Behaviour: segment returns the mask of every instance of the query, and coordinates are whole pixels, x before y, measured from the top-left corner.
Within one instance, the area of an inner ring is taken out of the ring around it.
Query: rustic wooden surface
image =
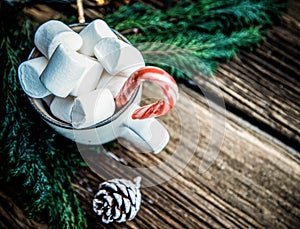
[[[227,113],[225,125],[226,129],[221,150],[217,158],[205,173],[199,173],[199,169],[210,141],[209,134],[211,130],[212,112],[218,117],[218,111],[209,111],[206,102],[203,97],[182,85],[181,94],[185,93],[189,96],[193,109],[186,110],[186,103],[177,103],[177,112],[173,112],[162,119],[172,134],[171,140],[166,149],[158,155],[140,154],[131,152],[120,146],[114,146],[111,151],[129,165],[127,166],[140,167],[154,166],[161,163],[165,163],[167,159],[171,157],[170,152],[175,152],[179,144],[185,144],[176,163],[168,164],[164,168],[153,173],[152,179],[159,179],[167,174],[171,174],[182,161],[193,153],[193,157],[179,174],[159,185],[142,189],[143,203],[138,216],[131,222],[124,224],[121,228],[267,228],[295,228],[299,223],[300,210],[299,201],[300,195],[299,191],[300,173],[299,161],[292,156],[289,151],[255,129],[250,124],[240,120],[233,114]],[[97,218],[92,212],[90,204],[99,182],[106,180],[107,173],[114,177],[125,177],[124,170],[118,168],[118,163],[115,165],[98,162],[94,154],[88,160],[92,169],[80,171],[74,179],[74,185],[87,214],[91,227],[104,228],[104,226],[97,222]],[[198,139],[191,137],[182,136],[180,132],[187,133],[193,128],[194,123],[182,126],[173,120],[178,121],[178,114],[183,110],[187,117],[196,116],[200,130],[200,137],[196,151],[192,152],[189,143]],[[103,169],[102,173],[96,174],[99,169]],[[111,225],[117,229],[120,225]]]
[[[290,146],[294,148],[300,148],[300,102],[299,98],[300,88],[299,74],[300,58],[300,16],[300,1],[293,1],[290,5],[288,14],[284,15],[281,25],[274,26],[267,38],[261,45],[252,52],[246,51],[242,51],[234,60],[219,67],[214,79],[217,83],[227,104],[227,109],[252,123]],[[196,78],[195,80],[198,84],[203,86],[206,90],[213,91],[215,86],[215,82],[203,82],[202,79]]]
[[[104,181],[108,174],[112,177],[124,177],[126,170],[125,164],[134,168],[146,168],[163,164],[161,169],[154,170],[150,178],[143,181],[146,186],[148,181],[161,179],[170,176],[164,183],[150,187],[141,188],[143,199],[140,211],[133,221],[122,224],[112,224],[108,228],[300,228],[300,183],[299,148],[300,142],[299,131],[300,127],[299,104],[299,71],[300,2],[293,1],[281,24],[273,27],[266,40],[252,52],[242,51],[234,60],[219,67],[213,80],[207,81],[202,78],[195,78],[196,83],[209,94],[224,98],[226,110],[219,107],[209,106],[209,102],[195,86],[180,85],[181,98],[174,111],[161,118],[171,135],[171,140],[164,151],[157,155],[136,153],[134,148],[128,150],[117,142],[104,146],[119,158],[120,162],[114,160],[110,163],[97,163],[97,155],[90,153],[86,158],[92,166],[78,171],[73,178],[74,187],[88,220],[89,228],[106,228],[107,226],[100,223],[91,208],[91,203],[99,183]],[[8,197],[0,193],[1,212],[7,212],[1,215],[0,226],[6,228],[39,228],[48,226],[23,218],[13,218],[20,210],[16,205],[4,202]],[[215,160],[207,154],[210,145],[218,154]],[[153,92],[150,85],[144,89],[146,96]],[[203,172],[198,172],[202,165],[211,165]],[[218,152],[218,140],[222,140],[222,144]],[[170,158],[175,160],[171,163],[167,163]],[[224,123],[225,131],[221,130]],[[182,168],[178,174],[177,168]],[[191,160],[185,161],[190,156]]]

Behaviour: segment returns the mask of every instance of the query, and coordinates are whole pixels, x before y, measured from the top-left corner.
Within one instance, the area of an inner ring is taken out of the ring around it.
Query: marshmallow
[[[89,57],[85,56],[74,51],[66,48],[60,44],[57,48],[49,61],[48,65],[43,72],[41,76],[41,80],[48,90],[52,92],[55,95],[61,97],[65,97],[69,95],[74,88],[73,94],[77,94],[85,91],[90,90],[91,86],[88,82],[87,85],[79,86],[78,84],[81,80],[89,78],[89,74],[93,80],[93,81],[97,81],[97,77],[100,77],[102,68],[97,62]],[[93,86],[96,87],[96,84]]]
[[[18,75],[20,83],[25,93],[34,98],[41,98],[46,96],[50,94],[51,92],[44,86],[40,80],[40,76],[43,71],[46,67],[48,60],[44,57],[36,57],[38,58],[31,59],[22,63],[19,67],[18,70]]]
[[[104,68],[109,74],[114,75],[118,73],[127,69],[132,68],[136,66],[140,67],[145,65],[143,57],[139,51],[135,47],[124,42],[118,39],[107,37],[108,38],[103,38],[95,45],[94,49],[94,53],[97,58]]]
[[[112,116],[115,110],[115,104],[114,99],[111,93],[108,89],[98,89],[93,91],[75,98],[71,116],[72,126],[76,128],[83,128],[91,126],[104,120]]]
[[[127,78],[119,76],[114,76],[109,82],[106,86],[107,89],[109,89],[113,96],[113,97],[117,96],[117,95],[125,83],[127,79]]]
[[[79,52],[85,55],[92,56],[94,56],[94,47],[99,40],[105,37],[110,37],[117,38],[117,37],[111,29],[106,23],[105,21],[98,19],[92,22],[85,27],[79,34],[81,37],[83,41],[83,43],[80,49],[79,48]]]
[[[131,75],[132,74],[136,71],[143,67],[145,67],[145,63],[142,63],[135,65],[127,68],[119,72],[118,71],[118,76],[127,77],[128,79]]]
[[[81,78],[78,80],[77,84],[74,89],[70,92],[70,95],[77,96],[91,91],[95,89],[98,83],[100,78],[103,71],[103,68],[101,64],[97,61],[93,59],[88,57],[87,59],[86,57],[86,70],[83,74]]]
[[[113,77],[114,76],[108,73],[108,72],[104,70],[102,73],[99,81],[96,88],[98,89],[101,88],[105,88],[106,86]]]
[[[69,96],[65,98],[58,97],[54,97],[53,101],[52,101],[50,106],[50,110],[55,117],[59,118],[59,119],[68,123],[71,123],[71,114],[74,103],[74,97],[70,96]]]
[[[126,77],[118,76],[120,75],[113,76],[108,73],[105,70],[101,76],[101,77],[97,86],[97,89],[101,88],[105,88],[109,89],[113,96],[114,97],[116,96],[124,84],[127,79]]]
[[[82,40],[81,36],[66,25],[63,23],[59,21],[55,20],[50,20],[39,27],[35,33],[34,39],[34,43],[40,52],[44,55],[45,55],[49,60],[52,55],[59,44],[62,44],[72,50],[76,51],[80,48],[82,44]]]
[[[55,96],[52,94],[49,95],[42,98],[42,99],[49,108]]]

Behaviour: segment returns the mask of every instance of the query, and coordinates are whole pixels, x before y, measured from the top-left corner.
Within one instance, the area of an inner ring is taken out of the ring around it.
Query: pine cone
[[[100,217],[103,223],[107,223],[114,222],[121,223],[127,220],[132,220],[136,215],[139,210],[141,203],[141,194],[139,189],[140,185],[141,177],[134,178],[135,184],[128,180],[124,179],[113,179],[105,182],[99,185],[99,189],[94,197],[93,202],[93,209],[96,214]]]

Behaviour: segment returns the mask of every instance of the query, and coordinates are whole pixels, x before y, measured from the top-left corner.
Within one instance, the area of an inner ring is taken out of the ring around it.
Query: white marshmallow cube
[[[94,53],[97,58],[107,72],[112,75],[116,75],[118,73],[127,69],[132,68],[136,66],[140,67],[141,66],[145,66],[144,60],[142,54],[135,47],[124,42],[118,39],[109,37],[101,39],[95,46],[94,49]]]
[[[47,106],[50,107],[51,104],[55,96],[53,94],[49,94],[51,95],[48,95],[42,98],[42,99]]]
[[[86,69],[82,76],[78,81],[75,87],[70,93],[70,95],[74,96],[78,96],[91,91],[95,89],[98,83],[100,78],[103,71],[103,67],[102,66],[97,60],[87,57],[88,58],[85,58],[86,65]]]
[[[18,75],[20,83],[22,87],[26,94],[34,98],[42,98],[52,93],[44,86],[40,80],[40,76],[45,68],[46,68],[48,61],[45,57],[36,57],[38,58],[31,59],[24,62],[19,66],[18,71]]]
[[[99,81],[96,88],[98,89],[101,88],[105,88],[111,79],[112,79],[113,75],[110,74],[105,70],[104,69],[102,73]]]
[[[68,123],[71,123],[71,114],[74,103],[74,97],[70,96],[69,96],[65,98],[58,97],[54,97],[54,98],[51,103],[50,108],[51,111],[53,115],[59,119]]]
[[[92,56],[94,56],[94,47],[101,38],[107,37],[118,38],[107,24],[106,22],[100,19],[96,19],[87,25],[79,34],[81,37],[83,41],[83,43],[80,49],[79,48],[79,52],[85,55]]]
[[[80,35],[74,31],[61,21],[54,20],[50,20],[40,26],[35,33],[34,40],[34,44],[43,55],[49,59],[52,55],[59,44],[62,44],[72,50],[77,51],[82,45],[82,39]]]
[[[123,70],[119,72],[118,71],[118,76],[127,77],[127,78],[131,76],[131,74],[132,74],[136,71],[143,67],[145,67],[145,63],[141,63],[133,66],[129,66],[131,67],[126,68]]]
[[[91,78],[94,82],[101,76],[102,68],[100,64],[96,61],[91,58],[78,53],[72,50],[66,48],[60,44],[55,51],[48,64],[41,76],[41,80],[47,89],[57,96],[62,97],[67,97],[73,89],[74,94],[90,90],[91,86],[88,82],[87,85],[80,86],[78,84],[81,80]],[[96,84],[93,86],[96,87]]]
[[[82,76],[85,70],[85,66],[80,60],[79,54],[74,51],[67,48],[60,44],[55,51],[50,59],[48,64],[41,76],[41,80],[47,89],[55,95],[60,97],[64,97],[68,96],[71,91],[75,86],[77,82]]]
[[[97,89],[101,88],[105,88],[109,89],[113,96],[113,97],[117,97],[116,96],[119,92],[128,78],[124,77],[118,75],[114,76],[111,75],[105,71],[104,71],[101,77],[97,86]]]
[[[75,98],[71,116],[72,124],[73,128],[83,128],[91,126],[96,124],[112,116],[115,110],[115,104],[114,99],[111,93],[108,89],[98,89],[91,92],[82,95]]]

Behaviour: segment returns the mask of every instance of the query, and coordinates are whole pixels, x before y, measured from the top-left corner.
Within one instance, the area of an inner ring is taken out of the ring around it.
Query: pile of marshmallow
[[[85,27],[78,33],[74,31],[68,26],[61,22],[56,20],[52,20],[45,23],[40,26],[35,33],[34,42],[37,49],[41,52],[42,56],[25,61],[19,67],[18,74],[21,85],[26,94],[34,98],[41,98],[46,102],[54,116],[59,119],[70,124],[75,128],[85,128],[93,125],[108,118],[114,114],[116,108],[114,99],[130,75],[137,70],[145,66],[144,60],[141,54],[136,48],[121,40],[117,36],[103,20],[97,19],[92,22]]]

